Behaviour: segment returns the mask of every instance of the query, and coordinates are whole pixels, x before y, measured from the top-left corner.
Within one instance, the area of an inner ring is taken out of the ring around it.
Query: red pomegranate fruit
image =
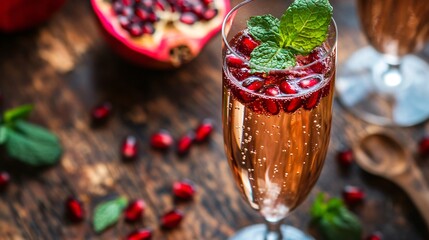
[[[92,6],[101,25],[103,33],[107,41],[118,54],[131,61],[148,68],[156,68],[161,69],[178,67],[196,57],[211,38],[219,32],[223,20],[230,8],[230,0],[114,0],[91,0]]]
[[[40,0],[36,1],[22,0],[2,0],[0,3],[0,31],[5,32],[13,32],[27,29],[42,23],[49,19],[60,7],[64,4],[65,0]]]

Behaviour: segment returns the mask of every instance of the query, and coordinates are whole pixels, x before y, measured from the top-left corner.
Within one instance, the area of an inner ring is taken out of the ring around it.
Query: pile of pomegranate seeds
[[[91,123],[94,127],[99,126],[105,124],[111,115],[112,110],[112,106],[109,102],[105,102],[95,106],[91,111]]]
[[[249,60],[252,50],[259,45],[258,41],[252,38],[245,30],[235,37],[231,42],[231,46],[240,57],[229,52],[227,53],[226,60],[227,69],[225,75],[226,81],[234,96],[241,102],[257,113],[266,113],[272,115],[276,115],[282,110],[288,113],[292,113],[302,107],[307,110],[311,110],[317,106],[321,98],[328,96],[330,91],[330,86],[328,82],[325,86],[316,91],[313,90],[324,83],[321,76],[329,71],[328,58],[322,61],[315,62],[323,57],[326,52],[324,48],[320,47],[316,48],[307,56],[297,56],[297,66],[302,66],[313,63],[307,67],[300,70],[278,71],[272,71],[268,73],[252,73],[248,64],[242,60]],[[303,96],[291,98],[286,97],[303,92]],[[243,90],[244,86],[248,91]]]
[[[188,200],[192,199],[196,191],[195,189],[195,185],[192,181],[188,180],[182,180],[184,181],[175,182],[173,185],[173,193],[176,199],[183,200]]]
[[[4,172],[0,172],[0,190],[2,190],[6,188],[10,181],[10,175],[8,173],[3,171]]]
[[[143,200],[139,199],[129,203],[127,207],[124,211],[125,216],[125,220],[128,222],[135,222],[141,219],[146,206],[145,202]]]
[[[420,139],[418,146],[418,150],[420,155],[423,156],[428,156],[429,154],[429,136],[427,136]]]
[[[354,159],[353,151],[350,149],[344,149],[346,150],[339,151],[337,154],[337,160],[340,165],[346,167],[350,166],[353,163]]]
[[[346,204],[350,205],[354,205],[363,201],[365,197],[365,195],[364,191],[360,188],[355,186],[347,185],[343,190],[342,195],[344,200]]]
[[[126,240],[148,240],[152,239],[152,230],[148,229],[141,229],[134,231],[127,235]]]
[[[82,204],[77,198],[70,196],[72,197],[67,198],[66,202],[65,203],[65,209],[66,215],[67,215],[69,220],[73,222],[79,222],[83,220],[85,216],[85,212]]]
[[[112,7],[118,18],[118,21],[122,28],[126,30],[132,37],[138,37],[145,34],[152,35],[155,31],[155,23],[161,20],[160,17],[164,16],[166,13],[160,14],[160,12],[165,12],[174,13],[179,15],[179,21],[187,25],[191,25],[197,22],[206,22],[218,15],[218,10],[213,5],[213,1],[203,0],[112,0]]]
[[[122,159],[128,161],[137,159],[138,155],[139,155],[138,142],[137,138],[134,136],[127,136],[123,141],[121,147],[121,153]]]
[[[184,216],[182,212],[176,209],[174,210],[172,210],[164,214],[160,219],[160,223],[162,228],[167,230],[175,228],[180,224],[183,219]]]

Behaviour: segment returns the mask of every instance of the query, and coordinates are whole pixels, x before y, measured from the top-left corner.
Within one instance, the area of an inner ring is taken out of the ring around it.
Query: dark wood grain
[[[155,229],[154,240],[207,240],[226,239],[240,228],[263,220],[245,204],[233,183],[223,150],[223,139],[221,133],[221,65],[220,36],[215,37],[196,60],[180,69],[172,71],[150,71],[131,65],[115,55],[102,40],[87,0],[71,0],[50,22],[32,31],[10,35],[0,35],[0,89],[4,94],[5,108],[33,102],[37,108],[30,119],[49,128],[58,134],[66,150],[60,164],[49,168],[35,169],[16,164],[3,155],[0,160],[0,168],[10,172],[13,179],[6,192],[0,193],[0,239],[120,239],[135,228],[148,227]],[[352,210],[362,219],[365,234],[378,230],[388,239],[429,239],[429,234],[419,214],[406,194],[392,183],[368,174],[354,166],[346,172],[339,168],[335,159],[336,151],[353,143],[358,135],[366,131],[370,126],[346,112],[335,102],[330,150],[320,180],[308,199],[287,218],[286,222],[302,229],[308,229],[309,223],[308,209],[317,192],[326,191],[332,196],[339,196],[345,184],[361,186],[367,192],[367,200]],[[135,224],[126,224],[122,221],[101,235],[96,235],[92,229],[90,217],[96,204],[114,195],[124,195],[131,199],[143,198],[148,204],[143,221]],[[162,153],[152,150],[147,143],[151,134],[161,128],[168,129],[176,139],[197,125],[200,120],[207,117],[214,119],[217,128],[209,142],[194,147],[188,157],[180,158],[172,151]],[[339,29],[339,64],[366,43],[357,23],[354,0],[332,0]],[[88,114],[92,106],[104,100],[111,101],[116,112],[105,128],[90,129]],[[190,203],[175,203],[171,196],[172,181],[189,178],[199,185],[197,197]],[[83,202],[88,215],[82,224],[72,224],[64,218],[63,202],[68,195],[77,195]],[[119,144],[126,134],[135,134],[139,139],[142,153],[137,162],[123,163],[119,156]],[[171,231],[163,231],[158,228],[158,216],[174,207],[180,208],[187,213],[181,228]],[[429,131],[429,124],[404,129],[396,128],[390,129],[415,153],[416,140]],[[420,159],[418,163],[425,175],[429,177],[429,159]],[[429,50],[425,49],[422,56],[429,60]]]

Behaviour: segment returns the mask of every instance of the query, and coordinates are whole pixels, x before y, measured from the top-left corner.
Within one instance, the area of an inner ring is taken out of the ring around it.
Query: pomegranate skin
[[[160,42],[152,46],[141,46],[138,41],[129,36],[123,34],[123,30],[119,30],[114,22],[116,20],[112,16],[112,10],[106,11],[106,7],[99,3],[103,0],[91,0],[91,4],[96,16],[103,36],[114,52],[130,62],[145,68],[154,69],[172,69],[177,68],[189,62],[199,55],[205,46],[221,29],[222,21],[216,22],[215,26],[208,26],[208,31],[202,36],[198,36],[194,37],[184,33],[164,36]],[[216,16],[220,20],[224,18],[230,9],[230,0],[220,0],[223,4]],[[187,57],[179,57],[180,61],[170,56],[170,52],[176,52],[182,50]]]
[[[66,0],[39,0],[35,1],[27,0],[0,0],[0,31],[5,32],[13,32],[25,30],[38,25],[46,21],[64,4]]]

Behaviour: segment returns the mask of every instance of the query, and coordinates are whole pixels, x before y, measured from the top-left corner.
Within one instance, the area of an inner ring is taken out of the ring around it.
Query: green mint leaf
[[[295,0],[290,6],[282,17],[280,23],[280,34],[282,37],[282,41],[279,46],[290,47],[303,54],[308,54],[316,47],[322,44],[326,38],[329,25],[331,21],[332,13],[332,7],[328,0]]]
[[[116,223],[121,215],[123,210],[128,203],[127,199],[123,197],[118,197],[118,198],[102,203],[97,206],[94,211],[93,222],[94,229],[98,234]]]
[[[30,104],[26,105],[23,105],[6,111],[3,116],[3,120],[5,124],[13,124],[16,120],[26,118],[30,114],[33,109],[33,105],[28,105]]]
[[[10,156],[30,165],[37,166],[50,165],[56,163],[59,159],[62,153],[62,149],[59,140],[54,134],[43,128],[33,124],[31,124],[22,120],[15,121],[14,128],[7,128],[6,135],[6,139],[5,143],[7,152]]]
[[[289,50],[278,47],[276,43],[270,41],[261,44],[252,51],[250,60],[250,64],[252,71],[257,72],[265,72],[271,69],[284,69],[296,65],[295,59],[293,53]]]
[[[280,20],[271,15],[267,15],[251,17],[248,21],[247,24],[249,32],[253,37],[262,42],[264,42],[271,41],[276,43],[280,42],[280,37],[279,30]]]
[[[361,239],[362,231],[362,227],[360,222],[358,218],[351,212],[346,208],[342,200],[338,198],[332,198],[326,201],[324,194],[320,193],[316,198],[310,210],[313,222],[316,223],[320,232],[326,240],[348,239],[353,240],[357,240]]]
[[[4,126],[0,126],[0,145],[4,144],[7,140],[7,138],[8,128]]]

